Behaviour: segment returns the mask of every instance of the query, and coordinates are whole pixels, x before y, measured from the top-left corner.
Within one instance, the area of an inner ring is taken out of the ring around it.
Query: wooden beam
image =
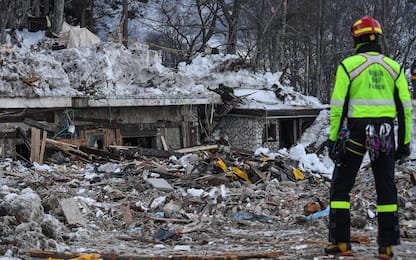
[[[47,131],[45,130],[44,129],[42,137],[42,141],[40,150],[39,161],[40,164],[43,164],[45,150],[47,135]]]
[[[104,148],[108,148],[111,144],[111,129],[107,128],[104,128],[103,131],[103,137],[104,141],[103,146]]]
[[[220,147],[216,144],[213,145],[197,146],[186,148],[184,148],[176,150],[174,151],[181,153],[189,153],[199,151],[208,150],[217,149]]]
[[[163,135],[160,136],[162,144],[164,151],[168,151],[169,150],[165,139]]]
[[[23,122],[28,125],[44,130],[46,130],[53,133],[57,132],[62,129],[55,123],[34,120],[30,118],[24,118]]]
[[[119,152],[121,154],[127,159],[132,159],[136,158],[140,156],[152,156],[160,158],[168,158],[171,156],[181,157],[183,154],[179,152],[170,151],[166,151],[157,149],[148,148],[144,148],[133,146],[117,146],[111,145],[109,148]]]
[[[277,259],[285,253],[281,251],[267,251],[265,252],[229,252],[209,254],[199,255],[193,254],[163,255],[119,255],[111,253],[107,254],[102,254],[98,253],[102,260],[146,260],[150,259],[157,260],[219,260],[240,259],[238,260],[247,259],[257,259],[262,258],[273,259]],[[67,259],[80,257],[84,254],[80,253],[72,253],[68,252],[62,253],[48,251],[36,250],[29,250],[24,253],[32,257],[43,258],[48,258],[46,259],[54,258]],[[88,259],[100,259],[91,257]]]
[[[40,150],[40,142],[41,130],[37,128],[33,127],[31,129],[31,153],[30,158],[31,162],[39,162]]]
[[[121,145],[123,144],[122,140],[121,129],[119,128],[117,128],[115,132],[116,138],[116,145]]]

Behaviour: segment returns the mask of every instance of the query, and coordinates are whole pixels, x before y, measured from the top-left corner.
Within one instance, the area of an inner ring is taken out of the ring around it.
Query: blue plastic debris
[[[328,216],[330,211],[330,209],[328,205],[325,209],[318,212],[312,214],[306,217],[306,220],[310,220],[320,218],[318,217]]]

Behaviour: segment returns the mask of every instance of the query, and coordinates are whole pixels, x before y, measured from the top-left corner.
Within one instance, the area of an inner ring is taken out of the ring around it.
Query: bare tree
[[[122,25],[122,43],[127,49],[128,47],[128,0],[123,0],[123,4]]]
[[[324,9],[324,5],[325,1],[323,0],[318,0],[318,5],[317,26],[316,25],[317,30],[316,35],[316,67],[315,65],[316,73],[316,85],[319,86],[315,88],[313,93],[316,97],[320,98],[321,93],[322,95],[321,87],[323,83],[323,79],[322,77],[323,71],[323,67],[321,63],[322,57],[322,47],[323,35],[323,31],[324,23],[323,25]]]
[[[63,23],[64,21],[64,0],[55,0],[54,3],[54,8],[52,20],[52,32],[56,34],[58,34],[61,32]]]
[[[216,23],[220,9],[215,0],[196,0],[192,4],[184,5],[172,5],[170,1],[164,0],[161,5],[160,12],[163,19],[157,23],[157,26],[153,29],[158,32],[159,36],[152,35],[153,46],[158,45],[157,48],[162,48],[171,54],[171,55],[177,62],[182,61],[189,61],[194,54],[198,52],[202,52],[207,47],[207,43],[216,32]],[[161,40],[166,45],[160,46]]]
[[[4,44],[6,41],[6,34],[5,30],[6,30],[10,15],[14,6],[14,1],[4,0],[0,0],[0,4],[2,7],[0,10],[0,43]]]
[[[49,0],[44,0],[43,3],[43,11],[44,15],[49,15],[50,13],[50,4]]]
[[[39,17],[41,14],[40,4],[40,0],[32,0],[31,7],[31,14],[37,17]]]
[[[228,28],[227,43],[226,42],[227,48],[227,53],[231,54],[235,54],[236,52],[237,43],[238,25],[241,9],[242,3],[246,1],[242,0],[235,0],[232,4],[231,6],[227,4],[226,4],[224,0],[218,0],[218,2],[222,9],[224,15],[226,19]]]
[[[79,8],[79,13],[80,27],[86,27],[87,25],[87,9],[90,4],[89,2],[91,2],[88,0],[80,0],[79,3],[80,3]]]

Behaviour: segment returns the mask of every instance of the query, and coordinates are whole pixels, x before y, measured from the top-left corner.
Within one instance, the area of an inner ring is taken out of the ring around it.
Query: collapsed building
[[[194,84],[190,78],[174,74],[160,65],[158,53],[148,49],[146,45],[137,44],[128,50],[121,46],[109,43],[104,43],[86,48],[71,48],[53,51],[29,52],[24,55],[9,49],[2,49],[1,56],[3,61],[0,86],[2,90],[0,100],[2,131],[1,156],[28,157],[29,152],[23,137],[31,127],[46,131],[47,137],[69,143],[97,148],[102,150],[112,145],[119,146],[137,146],[164,150],[200,145],[199,135],[198,106],[214,105],[221,102],[220,97],[202,86]]]
[[[0,86],[1,156],[28,159],[34,156],[39,157],[42,149],[42,142],[47,148],[55,140],[65,143],[108,151],[110,147],[138,147],[169,151],[200,145],[205,141],[214,142],[224,139],[235,148],[250,150],[263,146],[277,149],[290,146],[296,143],[304,129],[311,124],[320,111],[326,107],[318,102],[312,105],[302,106],[292,101],[301,99],[302,95],[282,92],[277,82],[260,82],[239,86],[232,86],[238,94],[238,87],[246,92],[239,96],[233,94],[226,97],[221,92],[222,86],[229,83],[220,76],[214,78],[211,73],[223,72],[232,77],[235,70],[230,62],[237,58],[212,55],[214,62],[214,68],[201,69],[203,74],[212,76],[205,78],[187,74],[185,69],[177,71],[163,67],[159,52],[149,49],[147,45],[136,42],[127,49],[120,44],[96,42],[88,46],[73,48],[54,48],[56,44],[41,39],[37,45],[26,51],[2,48],[1,53],[2,66]],[[247,91],[254,93],[261,92],[260,88],[269,88],[276,93],[276,105],[266,107],[260,97],[255,101],[246,95]],[[220,137],[212,138],[214,131],[221,132]],[[254,108],[246,104],[260,103]],[[196,60],[208,57],[199,56]],[[29,141],[36,149],[30,147]]]

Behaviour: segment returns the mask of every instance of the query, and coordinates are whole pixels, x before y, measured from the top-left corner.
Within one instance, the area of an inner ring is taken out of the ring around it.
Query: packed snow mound
[[[0,96],[9,97],[35,97],[58,96],[85,96],[96,98],[138,97],[143,98],[205,98],[217,95],[200,84],[196,84],[189,76],[174,71],[163,66],[158,52],[149,50],[147,45],[138,43],[134,44],[127,49],[121,44],[109,43],[100,43],[91,47],[62,49],[53,51],[49,48],[32,51],[24,51],[16,48],[10,49],[1,49],[0,53],[2,68],[0,72]]]
[[[328,110],[322,110],[314,121],[314,123],[304,131],[300,139],[300,143],[304,145],[306,147],[312,144],[313,144],[315,148],[317,148],[328,139],[329,135],[330,119],[330,111]]]
[[[182,63],[178,64],[178,70],[183,73],[193,78],[196,83],[205,85],[210,89],[214,89],[221,85],[229,87],[233,89],[235,95],[243,98],[243,103],[237,107],[242,108],[255,109],[259,108],[266,109],[286,109],[295,107],[324,108],[328,106],[321,103],[318,98],[304,95],[296,91],[291,87],[285,86],[280,83],[281,72],[272,73],[270,72],[261,73],[252,71],[246,63],[242,62],[240,57],[236,55],[208,55],[200,54],[195,57],[190,64]]]
[[[194,57],[191,64],[181,63],[178,66],[179,72],[183,72],[184,74],[192,76],[194,80],[198,83],[204,84],[208,87],[212,89],[216,88],[220,84],[234,88],[252,88],[261,89],[274,84],[277,82],[281,73],[267,73],[263,74],[259,73],[255,73],[246,66],[237,55],[226,55],[222,54],[214,55],[207,55],[201,54]]]

